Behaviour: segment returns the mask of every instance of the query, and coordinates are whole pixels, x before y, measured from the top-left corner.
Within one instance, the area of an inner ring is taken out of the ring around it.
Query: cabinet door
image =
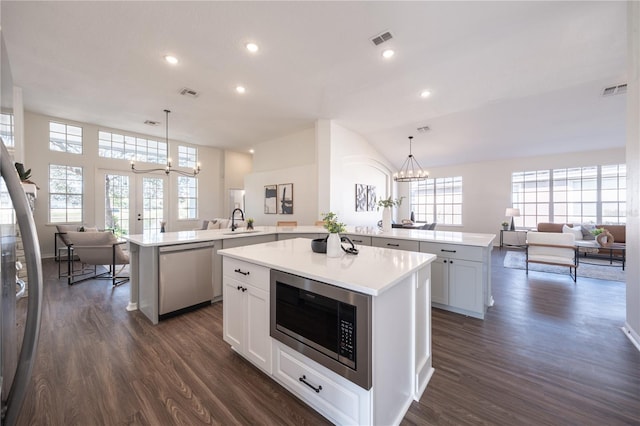
[[[248,359],[271,375],[271,342],[269,326],[270,325],[269,310],[269,293],[263,290],[248,285],[248,290],[245,295],[246,297],[246,319],[247,323],[246,332],[246,340],[245,353]]]
[[[482,293],[482,263],[462,260],[451,260],[449,263],[449,304],[460,309],[482,313],[484,309]]]
[[[431,265],[431,300],[433,302],[445,305],[449,305],[449,259],[438,257]]]
[[[243,349],[243,344],[244,326],[245,310],[244,293],[237,288],[242,286],[242,284],[225,276],[223,279],[223,296],[224,300],[223,307],[223,322],[224,340],[241,353]]]

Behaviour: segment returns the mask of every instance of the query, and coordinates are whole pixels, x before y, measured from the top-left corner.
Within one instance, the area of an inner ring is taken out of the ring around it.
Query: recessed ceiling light
[[[394,56],[395,52],[391,49],[387,49],[382,52],[382,54],[383,58],[388,59],[389,59]]]
[[[178,61],[177,57],[170,55],[165,55],[164,57],[165,61],[169,63],[170,64],[174,65],[178,63]]]
[[[235,90],[236,90],[236,92],[240,94],[244,94],[246,92],[246,88],[242,86],[238,85],[240,86],[237,86]]]
[[[256,53],[259,49],[258,45],[254,43],[250,42],[251,43],[247,43],[245,46],[248,51],[252,53]]]
[[[431,92],[427,90],[425,90],[421,92],[420,95],[422,98],[426,98],[430,96],[431,94]]]

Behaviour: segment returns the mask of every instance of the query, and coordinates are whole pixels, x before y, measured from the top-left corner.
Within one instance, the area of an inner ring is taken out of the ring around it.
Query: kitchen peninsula
[[[431,354],[430,266],[437,256],[431,254],[362,246],[358,255],[344,253],[338,258],[329,258],[324,254],[312,252],[309,239],[297,238],[222,250],[224,295],[223,316],[224,339],[232,348],[298,397],[336,424],[399,424],[413,400],[419,400],[433,373]]]
[[[252,232],[241,228],[231,233],[229,229],[174,232],[128,236],[131,259],[130,271],[131,277],[129,310],[139,309],[156,325],[162,315],[160,307],[161,301],[166,302],[163,310],[175,309],[222,298],[222,259],[217,250],[298,237],[318,238],[326,235],[327,231],[321,226],[298,226],[294,227],[257,227]],[[348,226],[345,235],[351,238],[358,247],[371,246],[434,254],[438,257],[432,265],[432,278],[431,282],[432,306],[483,319],[488,307],[494,305],[491,290],[491,253],[495,235],[444,231],[393,229],[389,232],[382,232],[378,228]],[[190,287],[183,278],[179,283],[168,282],[173,301],[176,296],[181,304],[171,306],[162,289],[162,272],[176,274],[177,270],[167,268],[168,264],[180,265],[185,273],[191,276],[205,273],[204,268],[187,268],[188,262],[195,262],[195,257],[188,253],[196,254],[202,258],[205,251],[211,254],[210,272],[211,276],[211,289]],[[176,259],[171,264],[161,260],[166,260]],[[197,293],[199,298],[189,298],[193,294]],[[160,271],[163,263],[166,271]]]

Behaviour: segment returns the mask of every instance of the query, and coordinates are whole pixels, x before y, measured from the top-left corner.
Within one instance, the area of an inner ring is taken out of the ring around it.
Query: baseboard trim
[[[629,339],[639,352],[640,350],[640,335],[638,335],[628,323],[624,323],[626,324],[621,328],[623,332]]]

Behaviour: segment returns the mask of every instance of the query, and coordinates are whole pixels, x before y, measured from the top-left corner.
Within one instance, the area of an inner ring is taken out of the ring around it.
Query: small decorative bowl
[[[313,239],[311,242],[311,247],[313,252],[318,253],[326,253],[327,243],[327,238],[321,238],[319,239]]]

